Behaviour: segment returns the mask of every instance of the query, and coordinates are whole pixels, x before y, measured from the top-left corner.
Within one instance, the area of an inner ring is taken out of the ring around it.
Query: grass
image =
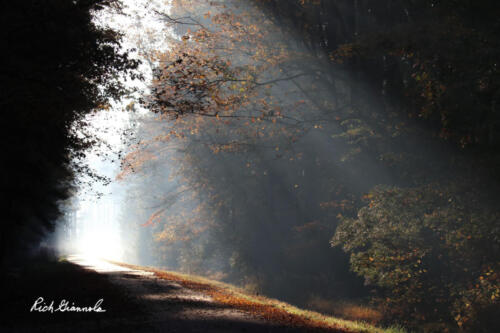
[[[314,294],[307,302],[307,308],[326,314],[333,315],[331,316],[339,317],[353,321],[361,321],[376,325],[382,321],[383,317],[383,312],[374,307],[364,304],[360,304],[359,302],[355,302],[343,300],[330,300]]]
[[[162,270],[154,268],[125,264],[117,262],[111,262],[111,263],[137,270],[143,270],[155,273],[156,277],[176,282],[187,288],[203,293],[212,297],[218,303],[252,313],[267,320],[285,325],[291,325],[308,329],[327,330],[342,332],[387,333],[403,333],[407,332],[403,328],[395,326],[387,328],[377,327],[366,322],[347,320],[325,315],[314,311],[304,310],[290,304],[273,299],[249,293],[241,288],[225,283],[211,280],[198,276]],[[367,311],[369,310],[352,309],[352,311]],[[367,316],[373,316],[373,313],[366,313]]]

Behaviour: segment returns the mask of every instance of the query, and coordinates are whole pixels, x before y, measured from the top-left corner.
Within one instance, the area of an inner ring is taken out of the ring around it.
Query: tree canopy
[[[499,20],[495,17],[496,1],[376,1],[268,0],[220,2],[175,0],[169,13],[158,12],[159,17],[176,32],[168,51],[154,55],[158,65],[146,105],[164,120],[166,116],[174,122],[143,146],[145,154],[134,152],[125,164],[146,172],[172,160],[179,167],[170,176],[183,186],[168,194],[159,209],[143,213],[158,235],[158,252],[176,268],[212,274],[216,266],[227,280],[257,286],[266,292],[307,304],[307,293],[340,297],[340,290],[365,296],[373,291],[372,301],[387,310],[385,319],[416,327],[429,322],[428,329],[476,329],[495,326],[487,321],[498,302],[498,226],[495,202],[498,179],[498,91]],[[296,285],[311,286],[299,296],[290,290]],[[364,279],[364,286],[346,270],[349,256],[351,270]],[[172,187],[157,182],[158,193]],[[321,247],[331,237],[332,250]]]
[[[86,128],[85,115],[105,106],[109,98],[118,98],[124,90],[117,76],[130,75],[137,66],[137,62],[130,59],[127,54],[120,51],[120,36],[114,31],[96,26],[93,20],[93,13],[106,7],[119,5],[116,1],[100,0],[63,1],[59,0],[2,2],[0,33],[5,49],[1,56],[2,61],[1,76],[2,96],[1,149],[6,160],[2,165],[2,202],[4,206],[1,232],[2,260],[28,250],[37,243],[45,232],[52,229],[59,214],[58,201],[68,197],[74,185],[74,172],[85,172],[85,167],[77,162],[84,154],[85,150],[97,142]]]

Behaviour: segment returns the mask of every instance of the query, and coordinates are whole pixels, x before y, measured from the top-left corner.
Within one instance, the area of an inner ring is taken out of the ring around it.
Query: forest
[[[493,332],[500,323],[500,213],[499,202],[500,160],[500,3],[492,0],[180,0],[140,2],[145,9],[127,14],[128,1],[98,0],[25,0],[1,5],[2,38],[8,46],[1,71],[3,116],[1,147],[7,162],[2,163],[2,201],[5,213],[0,231],[2,269],[52,242],[65,240],[63,253],[77,242],[83,187],[115,188],[107,197],[118,211],[114,217],[121,243],[121,262],[164,268],[237,285],[251,293],[272,297],[307,309],[382,326],[398,325],[414,332]],[[126,114],[128,125],[118,130],[122,144],[113,146],[92,130],[92,115],[101,112]],[[92,20],[98,12],[112,12],[133,17],[137,35],[129,36]],[[117,171],[109,178],[84,161],[91,150],[113,157]],[[143,88],[131,88],[130,81],[140,82]],[[157,23],[145,29],[150,19]]]

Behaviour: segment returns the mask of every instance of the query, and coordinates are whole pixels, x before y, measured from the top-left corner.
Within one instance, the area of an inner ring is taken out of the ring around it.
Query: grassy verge
[[[177,282],[187,288],[204,293],[212,297],[216,302],[251,313],[264,318],[270,321],[286,325],[292,325],[309,329],[328,330],[340,332],[388,333],[406,333],[404,329],[397,327],[384,328],[376,327],[367,323],[356,321],[350,321],[321,314],[317,312],[301,309],[287,303],[261,296],[251,294],[238,287],[225,283],[211,280],[198,276],[184,274],[176,272],[171,272],[149,267],[145,267],[115,262],[111,263],[137,270],[143,270],[155,273],[157,277],[168,280]]]

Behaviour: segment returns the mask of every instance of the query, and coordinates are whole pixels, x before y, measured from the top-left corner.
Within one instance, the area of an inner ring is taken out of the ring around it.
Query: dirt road
[[[132,295],[133,299],[143,310],[143,314],[130,314],[125,318],[99,323],[99,328],[105,330],[114,330],[120,327],[126,327],[131,331],[166,332],[303,332],[305,329],[285,325],[281,323],[274,323],[247,312],[220,304],[207,295],[184,287],[176,282],[158,278],[154,273],[123,267],[100,260],[91,260],[77,256],[70,256],[69,261],[88,269],[94,270],[108,278],[111,283],[118,286],[128,295]],[[106,300],[104,300],[102,309],[106,309]],[[82,327],[83,331],[92,327]]]

